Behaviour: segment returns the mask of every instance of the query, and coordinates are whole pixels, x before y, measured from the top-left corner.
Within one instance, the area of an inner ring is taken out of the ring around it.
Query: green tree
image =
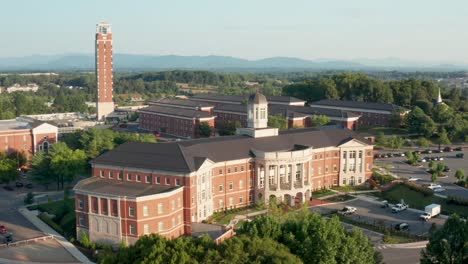
[[[382,146],[386,146],[387,144],[387,139],[384,134],[383,132],[379,132],[376,136],[376,143],[377,143]]]
[[[44,185],[47,190],[49,185],[57,181],[57,177],[50,168],[50,156],[43,152],[39,152],[31,157],[30,164],[30,175],[32,176],[32,180],[38,184]]]
[[[28,159],[26,153],[23,151],[14,151],[8,155],[8,158],[14,160],[17,168],[20,168],[26,165],[28,161]]]
[[[62,142],[58,142],[52,146],[49,152],[50,160],[50,168],[53,174],[58,176],[58,180],[57,185],[60,183],[62,188],[64,187],[64,182],[72,182],[76,176],[85,172],[87,167],[87,158],[85,152],[82,150],[71,150],[66,144]]]
[[[201,122],[198,126],[198,132],[200,136],[205,137],[210,137],[212,133],[212,129],[208,123],[206,122]]]
[[[417,139],[417,145],[420,147],[425,148],[429,147],[430,143],[431,142],[427,139],[423,137],[421,137]]]
[[[220,135],[224,136],[227,135],[235,135],[237,130],[237,128],[239,128],[241,127],[241,123],[238,121],[228,121],[225,126],[221,129],[220,130]]]
[[[451,142],[448,137],[447,131],[443,128],[442,128],[441,132],[440,132],[438,141],[439,143],[439,147],[440,149],[440,144],[442,144],[446,145],[451,144]]]
[[[81,135],[80,142],[83,147],[83,149],[88,157],[89,158],[94,158],[103,152],[107,150],[113,149],[115,145],[114,140],[115,135],[111,130],[105,129],[90,128],[85,132]]]
[[[286,129],[287,127],[287,122],[285,118],[280,114],[275,114],[277,115],[269,115],[268,118],[268,126],[273,128],[277,128],[281,130]]]
[[[393,150],[402,148],[404,144],[405,140],[401,137],[395,136],[393,136],[388,139],[387,138],[387,143],[386,145],[392,149],[394,149]]]
[[[463,169],[458,169],[455,174],[455,176],[454,174],[455,178],[459,181],[458,182],[462,183],[460,182],[464,182],[465,178],[464,171]]]
[[[428,167],[430,171],[434,171],[435,169],[435,161],[431,160],[428,165]]]
[[[314,115],[310,117],[309,116],[311,126],[313,127],[317,127],[322,126],[330,122],[330,120],[327,116],[323,115]]]
[[[406,116],[405,120],[405,124],[408,128],[409,132],[418,134],[423,135],[426,137],[430,137],[433,133],[435,128],[435,125],[431,118],[424,113],[419,107],[414,107],[412,111],[408,114]]]
[[[421,263],[426,264],[439,263],[460,264],[468,262],[467,246],[468,236],[468,221],[461,219],[458,215],[454,214],[449,217],[442,227],[430,233],[429,242],[426,247],[421,253]]]
[[[17,179],[18,177],[18,171],[16,166],[16,162],[14,160],[7,158],[0,158],[0,183],[4,183],[8,184],[8,183]]]

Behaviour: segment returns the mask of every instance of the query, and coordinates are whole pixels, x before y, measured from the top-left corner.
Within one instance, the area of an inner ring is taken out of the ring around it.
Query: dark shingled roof
[[[241,104],[244,100],[248,100],[249,99],[249,95],[229,95],[209,94],[198,94],[193,96],[190,98],[197,99],[204,99],[222,102],[229,102]],[[271,103],[289,103],[300,102],[302,103],[306,101],[304,101],[294,97],[282,96],[265,96],[268,102]]]
[[[284,116],[292,114],[295,116],[302,116],[302,117],[314,115],[324,115],[329,117],[342,118],[346,118],[359,117],[359,115],[351,112],[337,109],[329,109],[312,107],[300,106],[275,105],[274,105],[270,105],[268,110],[270,114],[276,114],[280,113]]]
[[[169,98],[165,98],[155,101],[151,101],[147,103],[150,105],[165,105],[169,106],[174,105],[178,106],[194,108],[194,109],[204,107],[214,107],[212,106],[214,105],[203,102],[193,101],[187,99]]]
[[[141,112],[149,112],[156,113],[165,114],[189,118],[208,118],[213,116],[209,113],[192,109],[186,109],[175,107],[165,106],[154,105],[138,110]]]
[[[75,185],[74,190],[82,190],[95,193],[119,196],[138,197],[162,193],[171,191],[183,187],[179,186],[156,185],[150,184],[144,185],[140,183],[129,182],[125,181],[120,181],[107,179],[103,179],[99,177],[90,177],[90,178],[83,180],[79,182]]]
[[[349,101],[333,100],[325,99],[323,100],[322,100],[310,103],[311,106],[317,106],[317,107],[321,106],[342,107],[351,108],[364,109],[373,110],[386,111],[390,111],[390,112],[399,108],[399,106],[393,104],[385,103],[365,102]]]
[[[241,135],[209,138],[166,143],[139,143],[135,142],[123,144],[116,148],[105,153],[91,161],[91,163],[98,164],[105,164],[126,167],[133,167],[154,170],[170,171],[182,173],[187,173],[195,171],[200,167],[205,158],[217,162],[248,158],[251,150],[268,151],[287,151],[295,148],[296,145],[309,146],[316,148],[331,146],[337,146],[346,142],[354,138],[368,145],[369,141],[357,135],[352,131],[344,129],[328,129],[306,128],[304,129],[298,129],[281,131],[279,136],[256,138]]]

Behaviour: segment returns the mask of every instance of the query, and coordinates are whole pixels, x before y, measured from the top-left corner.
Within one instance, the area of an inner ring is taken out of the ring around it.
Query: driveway
[[[358,221],[376,224],[383,224],[390,228],[394,228],[395,225],[402,222],[408,223],[410,227],[409,232],[414,234],[421,235],[427,233],[434,222],[437,226],[441,226],[444,224],[445,220],[438,217],[432,219],[427,222],[419,220],[420,213],[409,210],[407,210],[397,213],[392,213],[390,208],[381,208],[380,205],[365,200],[357,199],[358,200],[349,201],[345,203],[323,205],[318,207],[312,207],[311,210],[321,213],[342,209],[346,205],[356,207],[357,211],[355,214],[348,216],[352,219]]]

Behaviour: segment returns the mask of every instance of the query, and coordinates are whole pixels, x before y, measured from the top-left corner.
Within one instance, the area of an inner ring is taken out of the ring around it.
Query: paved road
[[[377,249],[382,253],[384,260],[385,264],[419,264],[420,262],[420,255],[421,249],[411,249],[391,248],[383,248],[381,249]]]
[[[0,184],[0,224],[4,224],[9,232],[13,234],[13,242],[44,236],[46,235],[20,213],[17,211],[23,204],[24,195],[31,190],[22,188],[15,188],[14,191],[8,191],[3,188],[4,184]],[[53,263],[60,263],[77,262],[75,258],[69,254],[67,250],[59,243],[55,240],[46,240],[27,245],[23,245],[1,249],[0,254],[0,258],[16,260],[24,260],[36,262]],[[50,195],[55,198],[63,197],[63,193]],[[0,262],[5,263],[2,259]]]
[[[408,223],[410,227],[409,232],[414,234],[421,235],[428,232],[433,222],[440,227],[446,220],[439,218],[433,218],[427,222],[419,220],[420,213],[407,210],[397,213],[392,213],[390,208],[382,208],[377,204],[362,200],[353,200],[345,203],[324,205],[319,207],[313,207],[311,211],[316,211],[322,213],[329,211],[342,209],[346,205],[352,206],[357,208],[357,212],[349,217],[355,220],[365,222],[379,224],[383,224],[390,228],[394,228],[395,225],[402,222]]]
[[[452,184],[457,180],[454,176],[457,169],[464,169],[465,173],[468,173],[468,149],[463,151],[457,151],[444,153],[428,154],[421,154],[422,157],[432,157],[437,156],[445,158],[441,162],[449,167],[451,171],[447,173],[447,177],[438,179],[438,183],[440,183],[446,191],[439,194],[448,195],[452,195],[468,199],[468,189]],[[428,169],[428,163],[420,163],[424,166],[420,167],[411,166],[405,163],[407,157],[394,157],[375,160],[376,164],[388,164],[394,166],[389,170],[393,173],[399,176],[408,178],[413,177],[421,178],[422,180],[416,182],[420,184],[428,184],[431,180],[431,175],[425,171]],[[466,157],[462,159],[454,157],[458,153],[464,153]]]

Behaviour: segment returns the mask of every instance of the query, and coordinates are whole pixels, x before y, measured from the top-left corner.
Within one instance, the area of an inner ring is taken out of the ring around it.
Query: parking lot
[[[440,153],[424,154],[420,154],[422,158],[427,157],[442,157],[444,161],[435,161],[436,163],[440,162],[449,167],[451,171],[443,173],[447,175],[444,177],[439,177],[437,181],[446,191],[440,193],[443,195],[452,195],[468,199],[468,190],[452,183],[457,182],[454,176],[457,169],[464,169],[465,175],[468,174],[468,161],[466,160],[468,157],[468,150],[463,151],[457,151]],[[392,157],[388,158],[375,159],[375,165],[385,165],[383,164],[391,165],[389,171],[401,177],[409,178],[413,177],[420,178],[416,183],[421,184],[427,184],[431,182],[431,174],[427,173],[428,166],[429,162],[420,162],[422,167],[411,166],[406,163],[406,157]],[[465,154],[465,158],[456,158],[455,155],[459,153]]]
[[[344,203],[330,204],[311,208],[312,211],[323,213],[342,209],[345,205],[357,208],[357,213],[347,216],[358,221],[379,224],[381,223],[390,228],[394,228],[395,225],[402,222],[405,222],[409,224],[409,232],[414,234],[421,235],[427,233],[434,222],[438,227],[444,224],[445,220],[439,217],[434,218],[426,222],[419,219],[421,213],[410,210],[406,210],[398,213],[392,213],[390,208],[381,208],[380,204],[373,203],[366,200],[358,199]]]

